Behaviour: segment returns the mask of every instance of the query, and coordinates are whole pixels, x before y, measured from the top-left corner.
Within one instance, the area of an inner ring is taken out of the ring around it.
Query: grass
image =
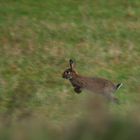
[[[28,0],[29,1],[21,0],[1,0],[0,7],[0,106],[1,122],[9,122],[10,124],[19,120],[29,120],[37,117],[37,120],[43,119],[45,121],[50,122],[54,125],[58,125],[62,124],[66,121],[79,118],[84,111],[81,111],[81,104],[88,98],[86,93],[84,94],[76,95],[68,82],[61,78],[61,74],[68,65],[69,58],[72,58],[76,60],[76,70],[83,75],[92,76],[101,76],[116,82],[121,82],[125,85],[116,93],[121,103],[120,105],[110,105],[109,110],[114,114],[120,114],[124,116],[129,116],[134,109],[138,113],[139,104],[140,80],[140,57],[140,46],[139,48],[140,40],[139,38],[140,34],[140,21],[139,17],[140,9],[139,10],[140,2],[137,0],[133,0],[123,1],[119,0],[115,1],[95,0],[94,2],[91,0],[63,0],[59,1],[55,0],[42,0],[38,1]]]

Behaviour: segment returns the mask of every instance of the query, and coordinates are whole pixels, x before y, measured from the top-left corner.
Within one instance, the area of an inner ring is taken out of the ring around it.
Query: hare
[[[94,93],[96,93],[102,95],[108,99],[110,101],[118,103],[120,101],[114,96],[114,92],[119,89],[122,85],[122,83],[115,84],[108,80],[103,78],[93,77],[94,78],[90,77],[87,77],[79,75],[74,69],[74,61],[70,59],[69,62],[70,68],[67,69],[63,72],[62,77],[69,80],[74,88],[74,91],[77,93],[81,93],[83,89],[85,89]]]

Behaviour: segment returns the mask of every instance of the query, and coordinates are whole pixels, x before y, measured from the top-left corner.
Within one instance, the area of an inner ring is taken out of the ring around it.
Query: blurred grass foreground
[[[140,83],[140,18],[140,1],[138,0],[86,0],[40,0],[36,1],[32,0],[0,0],[0,140],[52,140],[105,140],[139,140],[140,138]],[[122,82],[124,85],[116,94],[120,101],[120,105],[112,104],[108,104],[98,97],[89,98],[87,93],[75,94],[68,81],[64,80],[61,76],[63,71],[68,65],[69,58],[75,58],[77,71],[83,75],[104,77],[115,82]]]

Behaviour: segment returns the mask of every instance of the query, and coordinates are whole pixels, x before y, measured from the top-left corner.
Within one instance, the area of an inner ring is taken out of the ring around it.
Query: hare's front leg
[[[74,91],[79,94],[79,93],[83,92],[82,91],[80,87],[76,87],[75,86]]]

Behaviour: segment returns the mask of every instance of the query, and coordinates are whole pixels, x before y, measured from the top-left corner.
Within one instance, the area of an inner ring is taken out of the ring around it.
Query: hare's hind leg
[[[111,93],[109,94],[105,94],[105,96],[107,99],[108,100],[114,103],[120,104],[119,103],[119,99],[116,97]]]
[[[113,96],[112,101],[113,103],[120,104],[119,99],[118,98]]]

